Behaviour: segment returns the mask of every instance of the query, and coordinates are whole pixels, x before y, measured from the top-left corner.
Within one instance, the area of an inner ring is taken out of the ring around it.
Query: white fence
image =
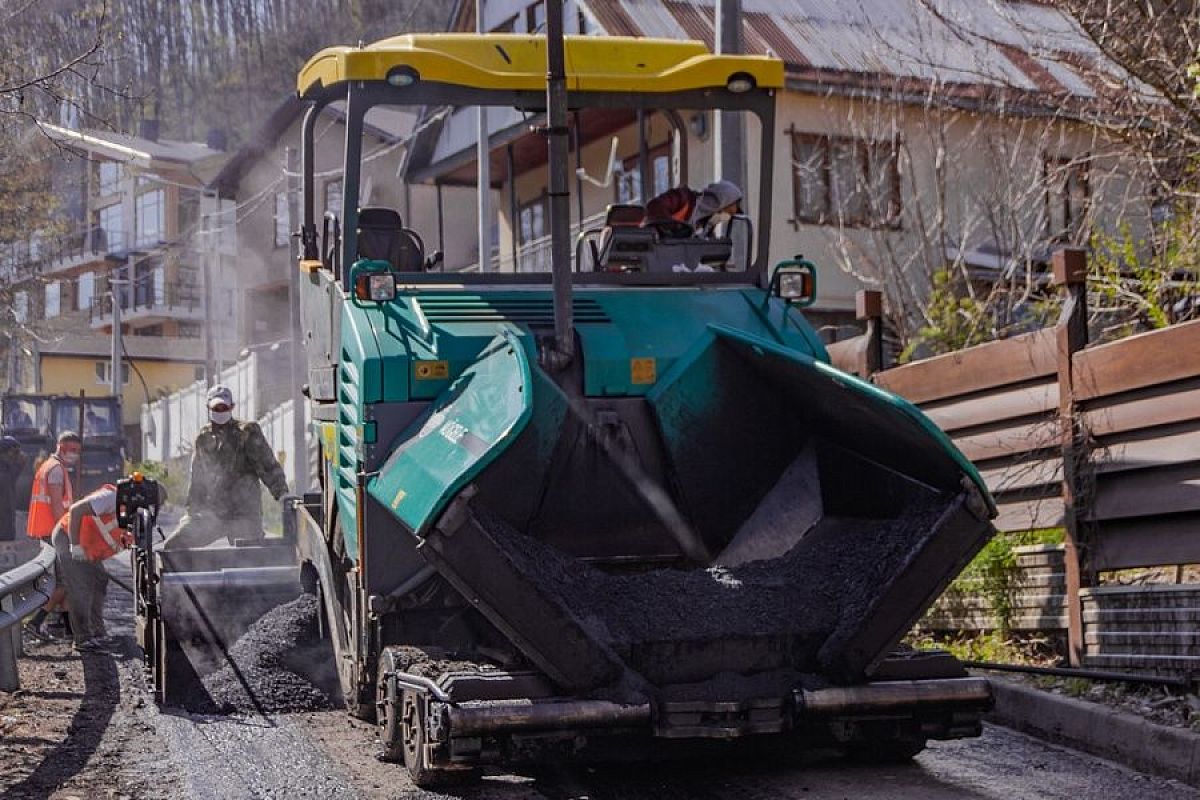
[[[270,410],[258,420],[267,441],[282,463],[290,479],[293,483],[295,474],[291,463],[293,444],[292,435],[294,420],[294,403],[289,400]],[[308,467],[306,473],[309,477],[316,475],[319,455],[316,440],[312,435],[306,435]],[[306,402],[304,408],[304,431],[309,432],[311,424],[311,409]]]

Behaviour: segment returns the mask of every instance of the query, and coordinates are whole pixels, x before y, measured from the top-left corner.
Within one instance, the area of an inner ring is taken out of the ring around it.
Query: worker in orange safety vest
[[[72,503],[73,491],[70,472],[80,460],[82,446],[81,437],[73,431],[65,431],[58,436],[55,452],[45,459],[35,472],[30,500],[26,531],[30,537],[45,540],[50,538],[56,524]],[[70,623],[66,608],[66,590],[60,575],[56,587],[45,605],[35,613],[25,627],[29,634],[38,639],[45,640],[50,638],[43,624],[47,614],[62,610],[65,628],[70,632]]]
[[[116,488],[113,484],[106,484],[71,505],[55,527],[51,539],[56,552],[59,570],[67,586],[68,603],[72,618],[74,647],[79,651],[100,650],[108,644],[103,611],[109,577],[103,565],[103,561],[124,551],[132,542],[131,534],[118,526]]]

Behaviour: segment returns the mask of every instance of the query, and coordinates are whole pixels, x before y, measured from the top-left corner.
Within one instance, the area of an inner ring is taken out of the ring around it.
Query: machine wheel
[[[389,762],[407,762],[401,720],[401,692],[396,685],[393,675],[395,663],[392,653],[386,649],[379,659],[376,683],[376,700],[375,707],[377,731],[382,748],[380,759]]]

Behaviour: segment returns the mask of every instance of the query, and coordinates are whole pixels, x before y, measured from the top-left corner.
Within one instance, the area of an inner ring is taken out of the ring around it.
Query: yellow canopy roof
[[[413,34],[389,38],[360,48],[342,46],[324,49],[312,58],[298,74],[298,91],[302,97],[316,88],[332,86],[345,81],[385,81],[390,70],[402,65],[418,71],[420,79],[481,89],[544,91],[546,84],[546,37],[517,34]],[[645,38],[566,36],[565,45],[567,88],[571,91],[659,93],[724,87],[732,75],[743,72],[753,77],[760,88],[782,88],[784,79],[784,63],[773,57],[712,55],[701,42]]]

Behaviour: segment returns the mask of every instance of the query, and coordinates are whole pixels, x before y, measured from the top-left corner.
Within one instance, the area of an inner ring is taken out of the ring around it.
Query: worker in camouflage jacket
[[[182,549],[203,547],[223,537],[230,541],[260,539],[264,537],[260,480],[276,500],[283,500],[289,490],[285,473],[257,423],[234,420],[232,392],[227,386],[216,385],[207,392],[210,423],[202,428],[195,440],[191,465],[191,478],[187,501],[187,511],[176,530],[164,543],[164,549]]]

